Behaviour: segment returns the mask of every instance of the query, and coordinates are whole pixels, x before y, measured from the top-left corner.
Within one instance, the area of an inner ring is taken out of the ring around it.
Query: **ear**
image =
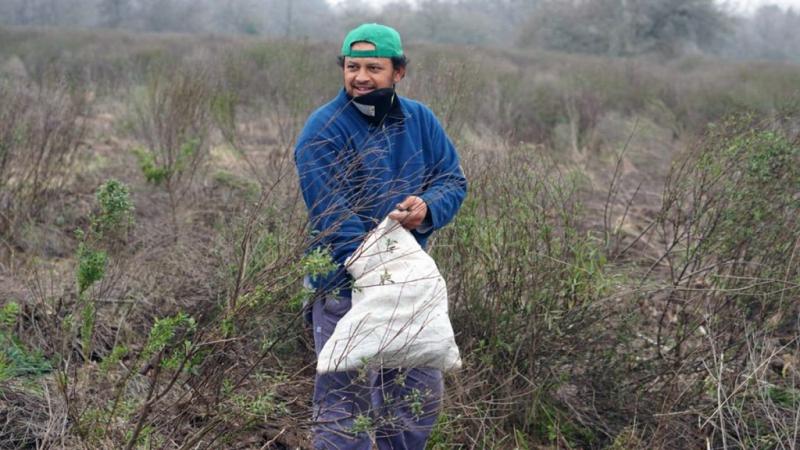
[[[403,79],[406,73],[406,67],[402,67],[395,70],[394,69],[393,78],[393,83],[397,83]]]

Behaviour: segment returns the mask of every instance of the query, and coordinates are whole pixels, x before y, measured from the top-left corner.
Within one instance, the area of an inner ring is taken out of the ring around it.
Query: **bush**
[[[6,239],[13,238],[19,231],[20,224],[30,220],[36,220],[51,196],[60,195],[69,179],[75,157],[85,133],[84,116],[87,112],[87,106],[82,96],[73,92],[65,81],[41,87],[0,81],[0,211],[0,236]]]
[[[110,179],[99,187],[95,194],[95,198],[99,206],[99,213],[93,220],[93,231],[99,235],[108,239],[120,239],[125,237],[134,223],[134,205],[131,199],[128,186],[118,180]]]
[[[148,182],[163,186],[169,195],[169,202],[174,215],[184,196],[190,189],[198,171],[208,155],[208,139],[211,125],[210,100],[213,88],[207,70],[197,66],[180,66],[176,68],[168,65],[153,69],[147,85],[135,102],[135,134],[147,147],[136,150],[142,172]],[[175,218],[174,225],[178,225]]]
[[[679,160],[670,176],[664,202],[662,228],[671,249],[665,256],[675,286],[690,286],[698,283],[713,289],[713,297],[723,305],[737,304],[746,317],[761,323],[777,312],[789,306],[784,299],[796,288],[790,284],[800,273],[794,263],[797,242],[793,237],[800,236],[800,196],[786,186],[800,186],[800,145],[789,137],[776,120],[762,121],[747,113],[731,117],[711,127],[702,145]],[[791,313],[786,319],[793,321]]]
[[[675,408],[697,408],[710,443],[717,446],[739,445],[750,448],[756,442],[772,442],[773,433],[764,429],[754,410],[767,411],[774,424],[783,424],[773,432],[784,436],[796,432],[780,402],[749,382],[760,378],[779,391],[792,391],[793,379],[770,380],[763,370],[784,352],[781,345],[795,345],[799,306],[788,299],[798,296],[800,275],[796,259],[800,229],[797,218],[800,199],[790,186],[800,186],[800,146],[784,123],[797,123],[797,113],[788,116],[766,121],[749,114],[734,115],[710,127],[704,139],[695,147],[678,158],[667,181],[661,211],[657,219],[658,239],[664,244],[664,252],[645,275],[645,280],[658,273],[667,278],[656,307],[661,311],[653,341],[654,354],[648,364],[653,377],[671,368],[680,368],[680,376],[658,389],[657,395],[671,397]],[[743,400],[754,396],[759,398],[758,404],[746,405]],[[671,385],[685,394],[670,394],[667,387]]]
[[[595,445],[599,438],[579,417],[570,417],[574,408],[590,408],[579,397],[566,399],[563,393],[576,388],[579,379],[590,378],[593,371],[607,370],[617,361],[613,354],[602,353],[614,349],[622,335],[615,335],[624,320],[612,319],[617,311],[604,302],[617,282],[608,272],[600,241],[580,228],[582,212],[576,196],[580,176],[560,174],[557,164],[536,161],[543,157],[525,146],[491,161],[492,172],[470,174],[470,194],[453,225],[438,235],[433,245],[433,255],[448,280],[452,319],[469,370],[454,380],[458,387],[454,405],[449,406],[448,415],[471,419],[471,426],[461,432],[483,445],[496,444],[504,436],[514,436],[514,429],[538,442],[558,442],[564,439],[572,445],[585,446]],[[504,183],[496,183],[492,177],[496,170],[504,174]]]

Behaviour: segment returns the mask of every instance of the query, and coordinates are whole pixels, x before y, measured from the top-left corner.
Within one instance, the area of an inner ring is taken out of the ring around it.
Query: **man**
[[[364,24],[351,31],[344,40],[339,60],[343,71],[344,87],[334,99],[311,114],[296,143],[295,158],[301,186],[315,237],[314,246],[327,249],[339,268],[328,275],[311,280],[317,294],[310,311],[317,355],[331,335],[337,322],[350,308],[351,282],[343,265],[369,231],[388,215],[409,229],[423,248],[429,236],[452,220],[465,197],[466,184],[454,146],[431,111],[421,103],[396,95],[395,87],[405,76],[407,63],[399,34],[392,28],[377,24]],[[320,449],[371,449],[373,438],[379,449],[423,449],[437,417],[443,389],[442,375],[437,369],[413,368],[317,374],[314,392],[314,447]]]

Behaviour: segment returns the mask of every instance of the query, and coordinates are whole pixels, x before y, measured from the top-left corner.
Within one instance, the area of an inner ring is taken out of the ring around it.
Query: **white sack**
[[[434,261],[419,245],[411,233],[394,220],[387,218],[367,236],[363,243],[346,262],[347,270],[355,281],[352,293],[352,307],[338,322],[333,333],[318,356],[317,373],[349,371],[363,367],[406,368],[424,367],[445,370],[457,369],[462,366],[452,327],[448,318],[446,285]]]

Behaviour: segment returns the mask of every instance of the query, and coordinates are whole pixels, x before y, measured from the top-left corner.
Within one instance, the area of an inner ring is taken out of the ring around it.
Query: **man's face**
[[[403,77],[405,73],[405,68],[394,69],[391,59],[387,58],[372,57],[366,58],[357,58],[345,57],[343,75],[344,73],[344,85],[347,93],[352,97],[356,97],[361,96],[378,89],[389,88],[400,81]],[[367,42],[358,42],[353,44],[352,50],[374,50],[374,45]]]

